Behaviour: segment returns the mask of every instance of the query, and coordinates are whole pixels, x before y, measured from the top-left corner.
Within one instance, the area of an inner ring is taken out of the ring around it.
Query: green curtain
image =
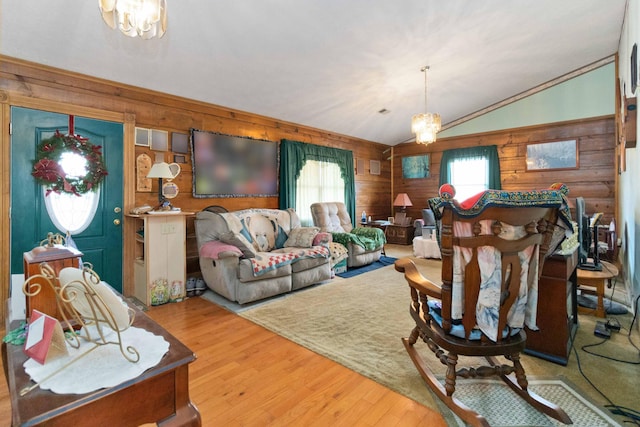
[[[500,162],[496,145],[489,146],[475,147],[447,150],[443,152],[440,170],[440,185],[451,182],[451,164],[456,160],[463,159],[484,158],[488,160],[489,175],[488,180],[488,189],[501,190],[500,169]]]
[[[296,208],[296,183],[302,169],[307,160],[312,160],[335,163],[340,167],[341,173],[345,186],[344,194],[345,206],[355,226],[355,185],[353,153],[351,151],[283,139],[280,145],[280,171],[279,194],[279,209]]]

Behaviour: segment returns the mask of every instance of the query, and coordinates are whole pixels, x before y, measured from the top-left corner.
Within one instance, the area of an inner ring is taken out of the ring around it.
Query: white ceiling
[[[390,145],[410,140],[410,117],[424,111],[424,77],[419,68],[429,64],[428,111],[440,113],[445,124],[616,53],[627,0],[244,0],[238,1],[168,0],[168,29],[163,38],[151,40],[131,39],[105,25],[100,15],[97,0],[0,0],[0,53],[35,62],[111,80]],[[383,108],[391,111],[384,115],[377,112]]]

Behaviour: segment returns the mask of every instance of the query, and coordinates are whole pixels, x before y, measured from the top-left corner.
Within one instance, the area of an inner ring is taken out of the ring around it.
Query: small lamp
[[[393,204],[396,207],[400,207],[399,212],[397,212],[395,216],[394,223],[401,225],[405,225],[406,217],[406,206],[413,206],[411,201],[406,193],[399,193],[396,197]]]
[[[163,195],[163,188],[162,179],[174,179],[174,175],[171,170],[169,166],[170,165],[165,162],[154,163],[146,177],[149,178],[158,178],[159,182],[158,189],[158,195],[159,205],[162,205],[166,200]]]
[[[392,204],[396,207],[401,207],[400,212],[406,212],[406,207],[408,206],[412,206],[412,202],[411,201],[406,193],[399,193],[396,197],[394,203]]]

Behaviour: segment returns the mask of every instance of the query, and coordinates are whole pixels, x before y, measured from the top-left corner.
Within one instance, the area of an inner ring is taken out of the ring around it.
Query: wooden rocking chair
[[[396,271],[403,272],[410,287],[411,295],[410,312],[416,324],[409,337],[402,340],[408,353],[423,378],[440,399],[464,421],[474,426],[489,426],[486,419],[454,397],[457,377],[467,378],[499,376],[517,393],[538,410],[566,424],[572,424],[571,419],[562,409],[529,391],[526,376],[519,355],[525,348],[526,340],[524,324],[534,330],[537,299],[537,284],[545,257],[551,245],[557,245],[564,237],[564,228],[558,220],[561,209],[566,203],[561,191],[547,190],[508,193],[488,190],[470,209],[464,209],[452,198],[455,191],[451,185],[441,187],[441,197],[428,201],[441,222],[442,286],[436,284],[423,277],[409,257],[395,262]],[[421,357],[414,346],[420,337],[441,363],[447,366],[445,382],[443,386]],[[458,355],[485,357],[490,365],[474,368],[456,369]],[[495,356],[504,356],[508,364],[501,364]]]

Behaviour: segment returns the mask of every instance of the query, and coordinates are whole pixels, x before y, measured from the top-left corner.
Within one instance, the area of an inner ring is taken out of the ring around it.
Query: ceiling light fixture
[[[121,32],[130,37],[134,37],[138,36],[144,39],[159,38],[163,36],[167,27],[166,0],[98,0],[101,13],[104,20],[112,29],[118,28]]]
[[[439,114],[431,113],[427,113],[427,72],[430,67],[428,66],[423,66],[420,70],[425,73],[425,86],[424,99],[425,106],[424,113],[413,115],[411,125],[412,133],[416,134],[416,143],[427,145],[436,141],[436,134],[441,128],[441,119]]]

